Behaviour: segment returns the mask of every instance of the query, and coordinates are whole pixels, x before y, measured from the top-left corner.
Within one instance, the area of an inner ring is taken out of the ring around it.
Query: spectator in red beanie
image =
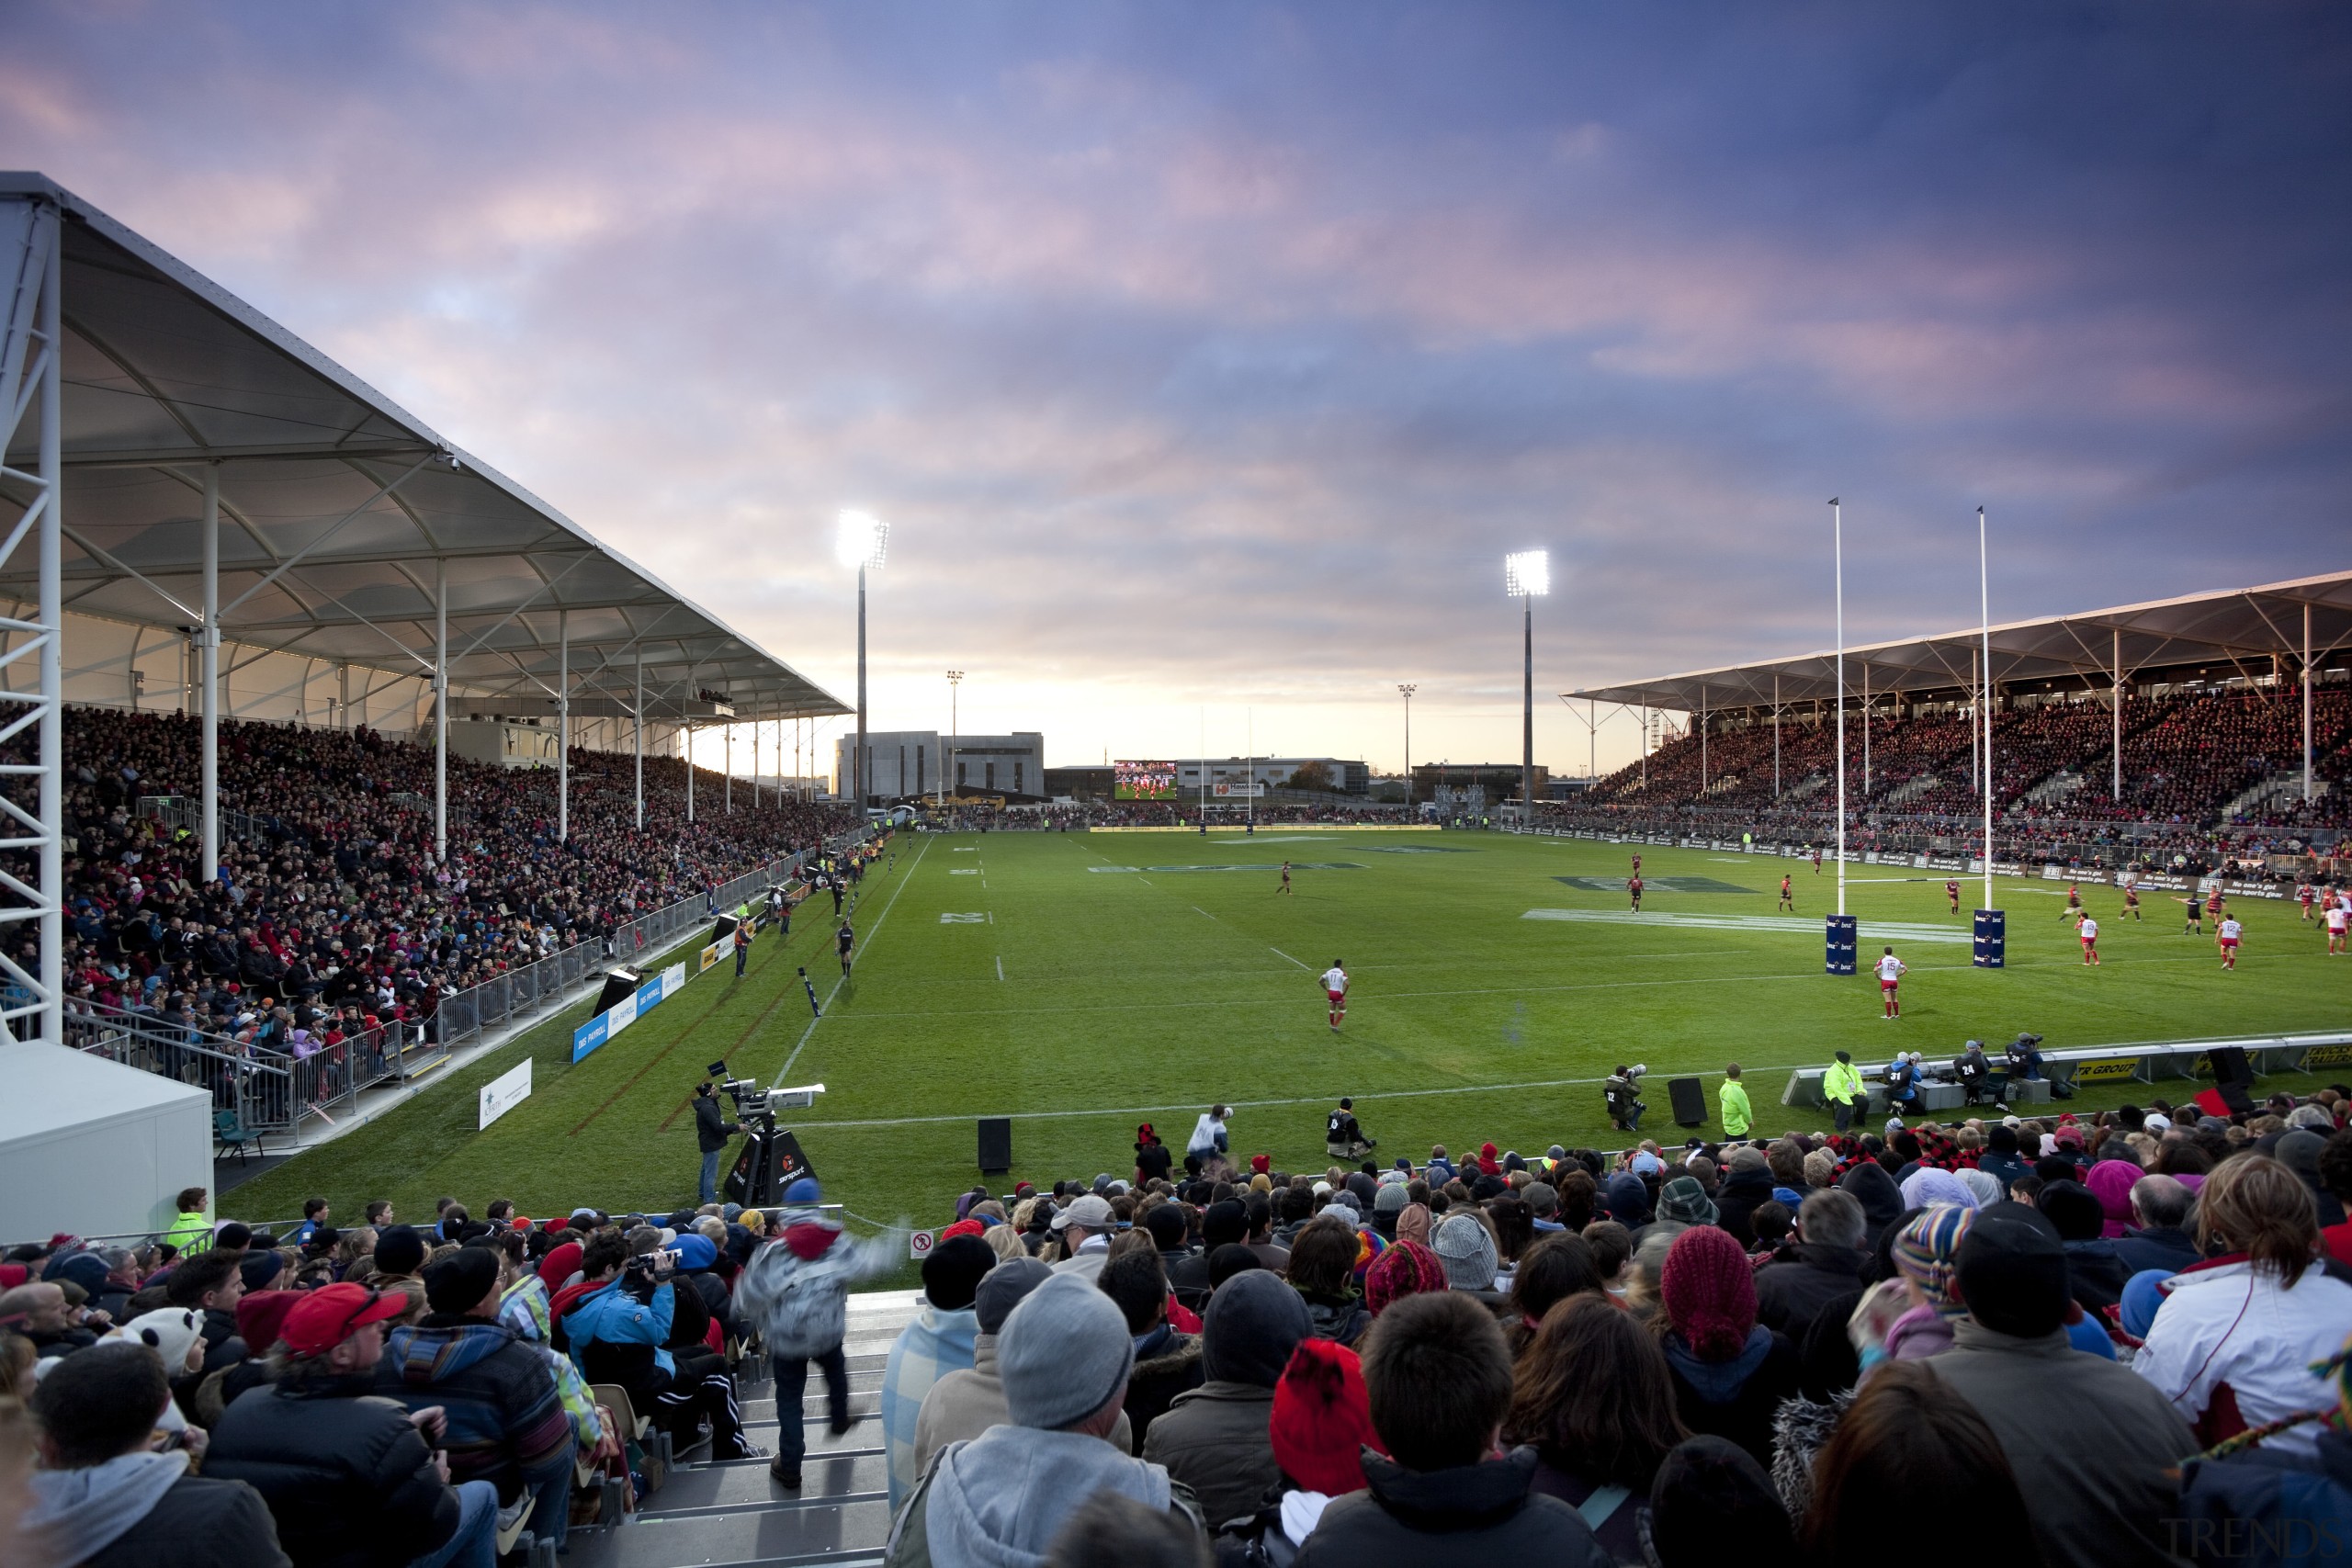
[[[1426,1247],[1416,1241],[1398,1240],[1383,1252],[1366,1273],[1364,1284],[1365,1303],[1375,1317],[1394,1300],[1425,1292],[1442,1292],[1450,1288],[1442,1260]]]
[[[1501,1173],[1498,1156],[1498,1151],[1497,1146],[1492,1141],[1481,1144],[1480,1151],[1476,1163],[1479,1172],[1488,1176],[1498,1176]]]
[[[1312,1531],[1329,1500],[1366,1488],[1361,1456],[1363,1447],[1386,1452],[1371,1421],[1368,1395],[1356,1352],[1330,1341],[1310,1338],[1298,1344],[1274,1389],[1269,1435],[1281,1481],[1273,1497],[1253,1516],[1222,1533],[1255,1550],[1250,1560],[1287,1560]]]
[[[1678,1415],[1692,1434],[1719,1436],[1739,1446],[1769,1468],[1772,1459],[1772,1418],[1780,1402],[1798,1390],[1798,1359],[1786,1337],[1759,1324],[1753,1272],[1739,1244],[1722,1229],[1704,1225],[1690,1228],[1676,1238],[1661,1271],[1661,1299],[1670,1327],[1662,1343],[1675,1386]]]

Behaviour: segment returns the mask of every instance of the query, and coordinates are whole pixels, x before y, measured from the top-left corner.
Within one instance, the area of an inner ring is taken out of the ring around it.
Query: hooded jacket
[[[888,1496],[894,1509],[912,1490],[920,1476],[916,1455],[917,1425],[927,1396],[944,1374],[972,1366],[978,1323],[972,1308],[941,1309],[925,1301],[917,1316],[894,1341],[888,1355],[880,1396],[880,1409],[888,1464]]]
[[[865,1241],[846,1235],[840,1224],[823,1219],[815,1211],[800,1210],[790,1214],[782,1236],[755,1252],[738,1280],[735,1300],[741,1315],[759,1325],[763,1338],[774,1356],[805,1359],[840,1346],[846,1335],[846,1295],[851,1283],[891,1271],[905,1255],[910,1231],[902,1224]]]
[[[267,1506],[255,1490],[236,1481],[188,1476],[187,1454],[133,1451],[96,1466],[64,1471],[35,1471],[28,1479],[32,1503],[20,1522],[28,1551],[26,1562],[73,1568],[290,1568]]]
[[[427,1443],[397,1402],[370,1395],[375,1374],[364,1372],[313,1383],[297,1393],[268,1386],[243,1394],[228,1407],[212,1432],[205,1464],[209,1477],[249,1483],[266,1501],[285,1549],[307,1568],[397,1568],[446,1544],[459,1524],[460,1507],[455,1489],[440,1481]]]
[[[1091,1436],[1072,1431],[1048,1431],[1006,1425],[942,1450],[892,1527],[884,1559],[889,1568],[1044,1568],[1053,1541],[1070,1515],[1088,1499],[1105,1492],[1125,1496],[1154,1510],[1170,1509],[1203,1529],[1196,1503],[1160,1466],[1136,1460]]]
[[[1130,1420],[1136,1441],[1147,1443],[1153,1425],[1181,1394],[1199,1387],[1204,1380],[1202,1337],[1162,1325],[1136,1341],[1135,1358],[1122,1407]]]
[[[1809,1242],[1796,1244],[1786,1259],[1763,1266],[1755,1276],[1758,1321],[1801,1344],[1821,1314],[1838,1302],[1849,1302],[1862,1288],[1862,1274],[1869,1258],[1857,1249]]]
[[[1677,1410],[1683,1423],[1694,1435],[1714,1435],[1740,1446],[1769,1469],[1772,1460],[1772,1419],[1781,1401],[1798,1392],[1800,1361],[1788,1338],[1758,1323],[1753,1325],[1740,1353],[1727,1361],[1702,1360],[1679,1333],[1668,1333],[1662,1343],[1676,1393]]]
[[[497,1322],[461,1314],[432,1313],[418,1325],[392,1330],[377,1371],[377,1391],[413,1410],[437,1405],[446,1411],[447,1431],[440,1446],[447,1451],[452,1481],[487,1480],[496,1483],[503,1503],[511,1503],[527,1488],[569,1471],[573,1460],[573,1429],[552,1377],[534,1347]]]
[[[1498,1460],[1436,1472],[1412,1472],[1367,1449],[1362,1458],[1369,1489],[1331,1500],[1295,1558],[1295,1568],[1361,1568],[1367,1564],[1412,1563],[1417,1568],[1491,1568],[1505,1562],[1527,1568],[1608,1568],[1611,1561],[1575,1507],[1532,1490],[1537,1457],[1533,1450],[1521,1448]]]
[[[1713,1195],[1718,1213],[1716,1223],[1745,1247],[1753,1247],[1756,1240],[1751,1223],[1752,1213],[1764,1202],[1773,1201],[1774,1182],[1769,1168],[1753,1167],[1730,1169]]]
[[[1866,1161],[1849,1170],[1838,1181],[1839,1188],[1853,1196],[1861,1206],[1866,1219],[1862,1251],[1874,1252],[1883,1231],[1901,1218],[1905,1210],[1899,1190],[1893,1178],[1874,1162]]]
[[[997,1335],[978,1334],[973,1341],[973,1367],[945,1373],[924,1397],[916,1424],[914,1472],[919,1477],[927,1472],[936,1452],[948,1445],[975,1438],[992,1427],[1010,1424],[1010,1415],[996,1361]],[[1121,1454],[1131,1453],[1135,1446],[1130,1425],[1123,1408],[1106,1441]]]

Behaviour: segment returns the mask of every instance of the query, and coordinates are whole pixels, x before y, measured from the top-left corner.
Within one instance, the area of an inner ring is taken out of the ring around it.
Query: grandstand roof
[[[2221,674],[2267,675],[2271,658],[2282,657],[2290,671],[2300,667],[2308,610],[2311,650],[2316,663],[2352,642],[2352,572],[2339,572],[2250,588],[2220,591],[2064,615],[1996,625],[1990,628],[1992,677],[2002,685],[2080,680],[2096,686],[2111,682],[2119,652],[2123,674],[2198,667]],[[1829,650],[1565,693],[1564,697],[1693,713],[1771,705],[1776,699],[1783,705],[1834,699],[1837,690],[1836,652]],[[1849,648],[1845,651],[1847,692],[1858,696],[1867,682],[1871,694],[1965,689],[1972,682],[1972,653],[1983,649],[1983,629],[1970,626],[1951,633]]]
[[[201,622],[203,472],[217,465],[220,502],[220,593],[224,641],[413,675],[429,673],[435,648],[435,568],[447,570],[451,683],[458,693],[551,695],[558,681],[560,613],[568,621],[574,712],[621,711],[633,702],[640,649],[650,719],[805,717],[849,712],[838,699],[600,541],[537,496],[445,439],[340,365],[130,229],[38,174],[4,173],[0,194],[54,197],[63,216],[64,609],[149,626],[190,627]],[[19,552],[0,575],[0,594],[36,596],[33,552]],[[31,468],[29,452],[8,456],[9,467]]]

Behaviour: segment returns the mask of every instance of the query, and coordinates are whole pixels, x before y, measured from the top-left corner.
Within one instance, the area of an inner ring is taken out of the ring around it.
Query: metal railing
[[[134,814],[166,828],[199,836],[202,830],[200,802],[180,795],[142,795],[136,798]],[[224,840],[232,840],[252,844],[271,840],[268,823],[260,818],[224,807],[219,810],[220,827]]]

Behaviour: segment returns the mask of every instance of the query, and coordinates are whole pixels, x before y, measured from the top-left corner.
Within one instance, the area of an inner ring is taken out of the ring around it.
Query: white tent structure
[[[62,1039],[59,997],[43,983],[62,967],[60,705],[69,697],[68,642],[108,647],[87,669],[119,669],[133,705],[146,677],[141,650],[170,649],[188,711],[204,716],[202,842],[208,875],[220,847],[215,738],[224,681],[265,661],[294,688],[295,713],[352,725],[387,709],[431,723],[443,763],[434,805],[436,846],[446,853],[447,727],[453,713],[549,721],[558,728],[559,830],[568,832],[568,770],[560,760],[580,720],[602,723],[610,743],[623,720],[639,758],[639,819],[647,734],[719,723],[809,718],[849,712],[842,703],[594,537],[541,499],[446,440],[350,372],[140,235],[37,173],[0,176],[0,775],[38,778],[38,803],[0,800],[0,847],[39,858],[31,881],[0,870],[0,980],[30,996],[0,1007],[0,1023],[18,1038]],[[11,960],[12,924],[40,927],[38,975]]]
[[[90,1237],[160,1233],[173,1222],[172,1197],[186,1187],[212,1187],[212,1101],[206,1090],[69,1048],[35,1042],[4,1048],[7,1089],[0,1098],[0,1244],[37,1241],[61,1230]]]

